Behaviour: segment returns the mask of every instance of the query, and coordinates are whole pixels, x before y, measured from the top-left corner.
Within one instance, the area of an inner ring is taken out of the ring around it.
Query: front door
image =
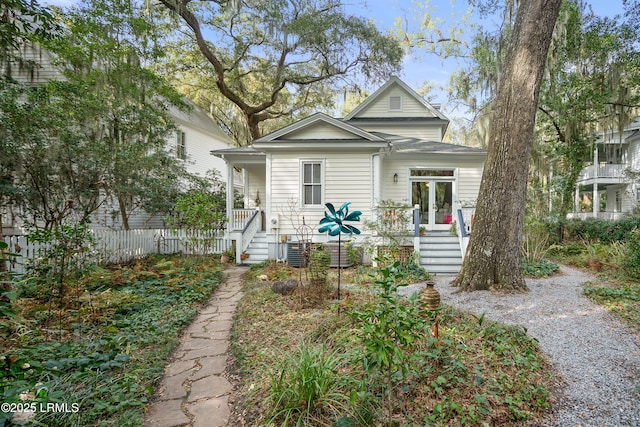
[[[420,224],[429,230],[448,230],[451,226],[452,219],[453,193],[453,186],[454,182],[453,171],[445,170],[411,170],[411,195],[412,205],[419,205],[420,209]]]

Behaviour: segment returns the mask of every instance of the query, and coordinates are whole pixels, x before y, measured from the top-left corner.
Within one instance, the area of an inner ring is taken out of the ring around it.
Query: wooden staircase
[[[254,236],[250,243],[245,252],[251,256],[242,262],[248,264],[256,264],[264,261],[268,259],[268,246],[266,236],[266,232],[262,231],[258,231]]]
[[[420,263],[428,272],[438,274],[455,274],[459,273],[463,261],[458,236],[450,234],[447,230],[444,232],[429,232],[420,238]]]

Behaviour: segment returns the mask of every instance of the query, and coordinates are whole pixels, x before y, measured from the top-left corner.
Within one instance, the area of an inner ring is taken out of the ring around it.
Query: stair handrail
[[[240,260],[240,255],[247,249],[253,238],[261,226],[261,222],[256,219],[261,212],[258,208],[249,219],[245,225],[242,231],[240,241],[236,246],[236,260]]]
[[[472,230],[473,222],[473,216],[475,211],[475,207],[465,207],[465,209],[471,210],[470,216],[469,223],[466,223],[464,217],[463,208],[458,208],[457,213],[459,225],[457,233],[458,235],[462,257],[464,259]]]

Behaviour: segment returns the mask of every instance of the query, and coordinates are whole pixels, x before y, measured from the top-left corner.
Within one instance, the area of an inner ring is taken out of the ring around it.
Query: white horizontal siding
[[[371,166],[371,155],[363,153],[347,153],[331,154],[319,153],[308,153],[302,158],[295,154],[283,155],[272,155],[271,186],[272,190],[270,211],[272,215],[277,214],[281,217],[281,234],[295,235],[295,227],[302,224],[300,216],[304,216],[305,223],[311,227],[317,232],[319,221],[324,215],[326,209],[323,205],[315,207],[302,207],[300,203],[300,160],[313,160],[324,161],[325,168],[324,173],[325,178],[323,191],[324,203],[331,202],[338,208],[345,202],[352,202],[350,209],[370,212],[372,175]],[[294,209],[289,208],[293,202]]]
[[[629,158],[630,167],[635,171],[640,171],[640,138],[636,138],[635,140],[630,143],[628,152]]]
[[[458,201],[466,201],[470,202],[476,200],[478,196],[482,174],[482,168],[479,167],[473,168],[466,167],[458,169]]]
[[[185,167],[188,172],[199,176],[204,177],[209,170],[216,169],[220,174],[220,178],[225,182],[227,177],[225,160],[210,154],[211,150],[227,148],[230,146],[225,142],[218,140],[192,126],[180,123],[179,127],[181,131],[185,133],[185,145],[187,158],[185,162]],[[169,139],[168,145],[174,156],[176,152],[176,134],[174,133]]]
[[[334,125],[324,122],[318,122],[312,125],[307,126],[303,129],[286,134],[286,139],[298,139],[302,140],[311,139],[348,139],[361,138]]]
[[[62,73],[52,65],[52,55],[48,52],[42,49],[39,45],[35,45],[31,43],[26,43],[21,46],[19,55],[26,61],[31,61],[38,65],[33,68],[25,67],[17,63],[10,64],[11,77],[18,81],[23,83],[42,82],[49,80],[64,80]],[[3,64],[6,72],[7,70],[7,65]]]
[[[397,156],[385,158],[382,168],[382,192],[381,199],[386,200],[393,200],[397,202],[410,203],[410,192],[409,171],[413,168],[429,168],[458,169],[457,182],[454,188],[454,193],[455,202],[465,200],[473,200],[477,199],[482,173],[483,164],[482,160],[462,159],[449,155],[422,155],[418,157]],[[393,183],[393,176],[398,173],[398,183]]]
[[[434,117],[432,113],[426,109],[424,105],[419,102],[408,93],[398,86],[392,86],[385,92],[380,95],[372,104],[367,106],[364,110],[359,112],[356,117]],[[399,111],[393,111],[389,109],[389,98],[392,96],[400,96],[402,100],[402,109]]]

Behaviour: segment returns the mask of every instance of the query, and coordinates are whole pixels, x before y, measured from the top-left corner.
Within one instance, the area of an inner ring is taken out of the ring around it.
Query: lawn
[[[14,281],[13,285],[18,297],[10,304],[14,315],[0,317],[1,336],[0,341],[0,391],[3,403],[11,405],[5,409],[36,409],[34,414],[21,414],[23,419],[35,415],[34,425],[59,426],[140,426],[143,422],[145,405],[152,394],[179,336],[221,281],[222,274],[219,262],[213,258],[195,258],[174,256],[144,258],[126,265],[111,266],[107,268],[93,267],[80,277],[66,282],[63,296],[53,296],[52,286],[45,281],[29,280]],[[12,410],[0,412],[0,425],[11,425]],[[56,408],[48,412],[42,408]]]
[[[528,337],[521,328],[509,327],[469,315],[445,306],[434,312],[426,311],[418,301],[398,296],[396,291],[412,274],[401,277],[392,268],[373,270],[377,277],[365,279],[364,268],[345,270],[342,282],[363,284],[343,290],[341,302],[335,301],[336,293],[332,285],[321,291],[303,285],[287,296],[271,291],[270,281],[294,277],[304,277],[304,273],[281,264],[269,263],[252,267],[246,278],[245,295],[238,305],[232,336],[232,349],[235,361],[238,392],[232,425],[333,426],[444,425],[524,425],[542,416],[550,405],[550,390],[554,381],[553,374],[534,340]]]

